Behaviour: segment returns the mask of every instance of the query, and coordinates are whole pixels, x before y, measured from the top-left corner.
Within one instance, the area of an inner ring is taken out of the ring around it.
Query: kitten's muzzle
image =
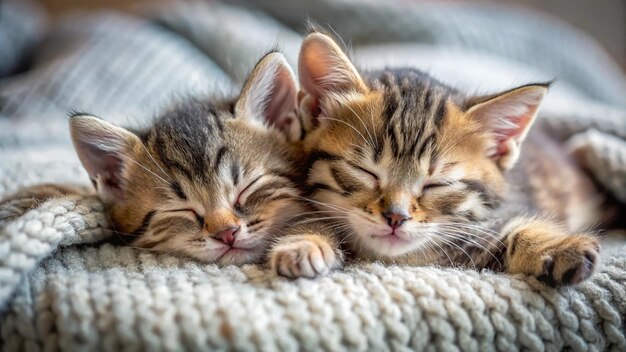
[[[395,208],[391,208],[383,213],[384,218],[385,218],[388,225],[394,230],[400,227],[407,221],[411,219],[411,218],[407,211],[402,210]]]
[[[237,226],[231,226],[217,232],[213,237],[214,238],[218,240],[221,240],[222,242],[232,248],[234,244],[236,239],[237,234],[241,227]]]

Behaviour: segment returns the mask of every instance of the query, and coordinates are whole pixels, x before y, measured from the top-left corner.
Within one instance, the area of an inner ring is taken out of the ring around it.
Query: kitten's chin
[[[220,248],[213,248],[199,252],[189,253],[189,255],[203,262],[220,264],[225,265],[239,265],[259,262],[262,258],[264,252],[264,248],[236,248],[238,247],[231,248],[224,246]]]
[[[386,234],[382,235],[376,234],[364,234],[359,235],[361,243],[365,245],[371,254],[384,258],[391,258],[400,256],[412,251],[414,251],[421,247],[425,241],[424,240],[408,238],[407,236],[394,234]]]
[[[392,258],[406,254],[419,248],[424,244],[425,239],[413,237],[403,230],[393,231],[387,224],[377,224],[370,220],[365,221],[362,216],[358,216],[354,215],[348,217],[352,230],[353,236],[346,237],[350,240],[353,252],[359,256],[375,259],[379,259]]]

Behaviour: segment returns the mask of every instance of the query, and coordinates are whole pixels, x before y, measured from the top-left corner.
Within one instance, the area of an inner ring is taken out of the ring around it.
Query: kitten
[[[299,113],[306,133],[303,143],[304,151],[309,155],[307,188],[313,203],[317,205],[320,216],[294,228],[272,251],[271,264],[276,273],[290,277],[313,277],[341,266],[343,253],[339,248],[340,243],[357,258],[412,265],[433,264],[484,268],[531,275],[551,285],[576,284],[589,277],[598,263],[599,241],[583,228],[596,220],[595,191],[592,184],[555,143],[537,130],[527,135],[550,84],[529,84],[490,96],[469,97],[415,69],[391,69],[359,73],[336,43],[327,35],[314,32],[304,39],[299,58],[299,72],[301,88]]]
[[[236,101],[190,101],[162,115],[147,129],[133,131],[119,127],[95,117],[83,114],[73,115],[70,121],[71,136],[77,153],[99,195],[104,202],[117,232],[123,241],[136,247],[188,256],[202,261],[229,264],[260,262],[269,245],[284,228],[288,219],[303,211],[295,182],[297,170],[294,166],[298,155],[289,142],[289,123],[295,116],[297,90],[294,75],[282,55],[274,52],[267,55],[257,64]]]

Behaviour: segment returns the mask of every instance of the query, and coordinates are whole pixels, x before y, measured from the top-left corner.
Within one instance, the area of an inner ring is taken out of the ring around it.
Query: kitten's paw
[[[324,275],[337,268],[341,265],[340,253],[329,244],[325,239],[314,236],[310,236],[290,242],[277,245],[272,251],[271,256],[271,263],[272,271],[282,276],[290,278],[294,278],[302,277],[313,278],[320,275]]]
[[[544,252],[540,259],[542,260],[541,273],[536,276],[538,280],[543,282],[550,286],[563,285],[572,285],[577,284],[590,277],[593,273],[599,263],[599,257],[600,245],[596,239],[586,235],[576,235],[566,239],[561,244],[556,246],[553,250]]]
[[[572,285],[580,283],[590,277],[599,264],[599,255],[600,247],[598,239],[589,235],[562,235],[544,243],[537,243],[533,246],[529,246],[525,254],[520,247],[512,256],[509,261],[513,272],[521,272],[533,275],[540,281],[552,287],[560,285]],[[519,246],[521,242],[529,241],[529,238],[515,237],[510,244],[515,248]]]

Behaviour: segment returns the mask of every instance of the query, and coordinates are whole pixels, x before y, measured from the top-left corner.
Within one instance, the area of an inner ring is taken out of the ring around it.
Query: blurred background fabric
[[[529,9],[484,3],[416,1],[299,0],[183,1],[143,1],[138,8],[117,0],[112,2],[124,12],[109,10],[65,12],[61,1],[45,1],[53,14],[34,1],[7,0],[0,2],[0,198],[21,188],[46,182],[88,184],[88,179],[71,147],[67,123],[69,111],[83,111],[131,128],[145,125],[157,112],[185,96],[234,95],[256,62],[268,49],[279,47],[294,67],[307,19],[331,30],[342,38],[358,66],[366,69],[400,65],[421,68],[443,81],[470,92],[489,93],[530,82],[556,80],[541,111],[539,123],[571,150],[610,196],[626,203],[626,78],[621,67],[592,37],[554,18]],[[112,233],[101,205],[93,196],[54,198],[29,211],[16,203],[0,206],[0,340],[7,350],[40,349],[196,349],[279,350],[404,349],[485,349],[576,350],[626,349],[623,319],[626,314],[626,251],[606,258],[604,268],[593,279],[575,288],[548,289],[532,279],[458,269],[388,267],[377,264],[355,264],[322,280],[289,282],[271,277],[262,266],[220,268],[166,255],[155,255],[128,247],[88,246]]]

